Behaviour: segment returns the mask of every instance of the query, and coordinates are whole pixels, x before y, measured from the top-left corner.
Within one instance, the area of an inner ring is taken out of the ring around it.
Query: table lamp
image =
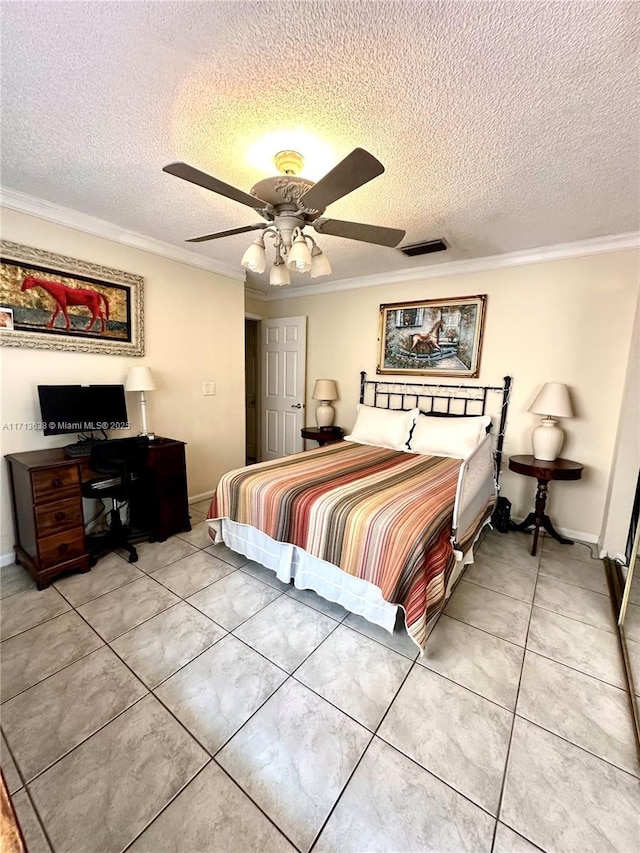
[[[570,418],[573,414],[568,389],[565,384],[558,382],[548,382],[543,387],[527,411],[536,414],[544,415],[538,427],[534,429],[532,436],[532,444],[534,457],[544,461],[555,461],[563,444],[564,434],[562,430],[556,423],[556,418]]]
[[[335,413],[330,401],[338,399],[336,383],[334,380],[324,379],[316,380],[312,397],[315,400],[320,401],[316,411],[316,421],[318,428],[324,428],[332,426]]]
[[[145,391],[156,390],[156,385],[149,367],[141,366],[130,368],[125,381],[125,391],[140,391],[140,397],[142,429],[139,435],[146,436],[152,441],[155,437],[154,433],[148,431],[146,417],[146,404]]]

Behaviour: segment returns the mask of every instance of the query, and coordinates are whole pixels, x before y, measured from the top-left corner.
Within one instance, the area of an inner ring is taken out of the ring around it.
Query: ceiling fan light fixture
[[[259,274],[263,273],[266,268],[266,256],[264,240],[264,234],[261,234],[249,247],[244,254],[241,261],[241,265],[252,272]]]
[[[282,263],[282,259],[280,257],[273,265],[270,272],[269,284],[273,286],[282,286],[290,284],[290,276],[287,267]]]
[[[317,245],[314,245],[311,253],[311,263],[310,278],[316,278],[331,274],[332,270],[327,257]]]
[[[404,239],[405,231],[397,229],[355,222],[322,218],[326,207],[367,183],[384,172],[383,164],[363,148],[356,148],[317,181],[296,176],[303,164],[303,157],[289,143],[276,146],[275,161],[282,175],[262,179],[255,184],[248,193],[181,161],[165,165],[162,171],[258,211],[267,224],[259,223],[204,235],[187,241],[198,243],[261,229],[261,234],[245,252],[240,265],[259,276],[266,270],[265,238],[267,234],[273,241],[276,255],[274,267],[270,272],[270,285],[290,284],[288,270],[310,274],[311,278],[330,275],[332,271],[329,262],[310,235],[303,232],[306,226],[312,227],[316,232],[380,246],[395,247]]]
[[[301,229],[295,229],[293,243],[288,253],[286,265],[289,270],[305,273],[311,269],[312,261],[311,253],[308,248],[305,236]]]

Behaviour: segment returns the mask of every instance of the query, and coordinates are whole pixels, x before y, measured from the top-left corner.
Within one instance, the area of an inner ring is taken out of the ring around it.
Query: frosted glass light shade
[[[125,380],[125,391],[145,391],[156,390],[156,384],[151,371],[149,367],[144,366],[130,367]]]
[[[332,270],[329,262],[325,254],[316,246],[312,251],[310,277],[313,279],[325,275],[331,274]]]
[[[300,234],[294,240],[293,244],[288,254],[286,265],[289,270],[305,273],[311,269],[312,263],[311,254],[307,245],[304,235]]]
[[[263,273],[266,267],[266,256],[264,240],[261,234],[249,247],[244,254],[241,261],[241,265],[247,269],[258,274]]]
[[[281,264],[274,264],[271,269],[269,280],[269,284],[275,286],[282,286],[290,284],[290,278],[288,270],[284,264],[280,263]]]

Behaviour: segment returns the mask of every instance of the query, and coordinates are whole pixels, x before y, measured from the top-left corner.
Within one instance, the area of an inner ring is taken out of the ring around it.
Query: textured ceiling
[[[447,253],[410,259],[398,251],[328,236],[318,237],[338,280],[633,231],[639,229],[639,2],[358,2],[143,2],[2,2],[2,117],[1,176],[3,186],[107,221],[113,224],[184,248],[184,239],[257,222],[255,211],[161,172],[163,164],[180,159],[245,190],[275,170],[255,164],[255,147],[272,133],[305,134],[318,143],[319,155],[307,154],[305,174],[316,179],[358,145],[382,160],[387,172],[330,206],[326,216],[406,229],[405,244],[441,237],[451,246]],[[237,268],[251,233],[189,247],[195,252]],[[250,286],[267,289],[266,276],[248,276]],[[292,286],[310,285],[310,277],[295,274]]]

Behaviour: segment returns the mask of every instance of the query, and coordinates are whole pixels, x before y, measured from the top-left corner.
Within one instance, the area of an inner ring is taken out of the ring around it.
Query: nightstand
[[[301,438],[316,441],[322,447],[329,443],[341,441],[344,435],[344,430],[340,427],[334,425],[329,427],[305,427],[301,429]]]
[[[523,522],[512,528],[517,531],[526,531],[531,527],[535,527],[533,543],[531,554],[535,557],[540,529],[540,526],[555,539],[564,544],[573,544],[572,540],[560,536],[554,528],[549,517],[544,513],[549,481],[554,480],[564,481],[580,479],[584,467],[576,462],[559,458],[553,461],[546,461],[537,459],[531,455],[514,456],[509,459],[509,467],[512,471],[528,476],[537,478],[538,484],[535,501],[535,509],[527,516]]]

